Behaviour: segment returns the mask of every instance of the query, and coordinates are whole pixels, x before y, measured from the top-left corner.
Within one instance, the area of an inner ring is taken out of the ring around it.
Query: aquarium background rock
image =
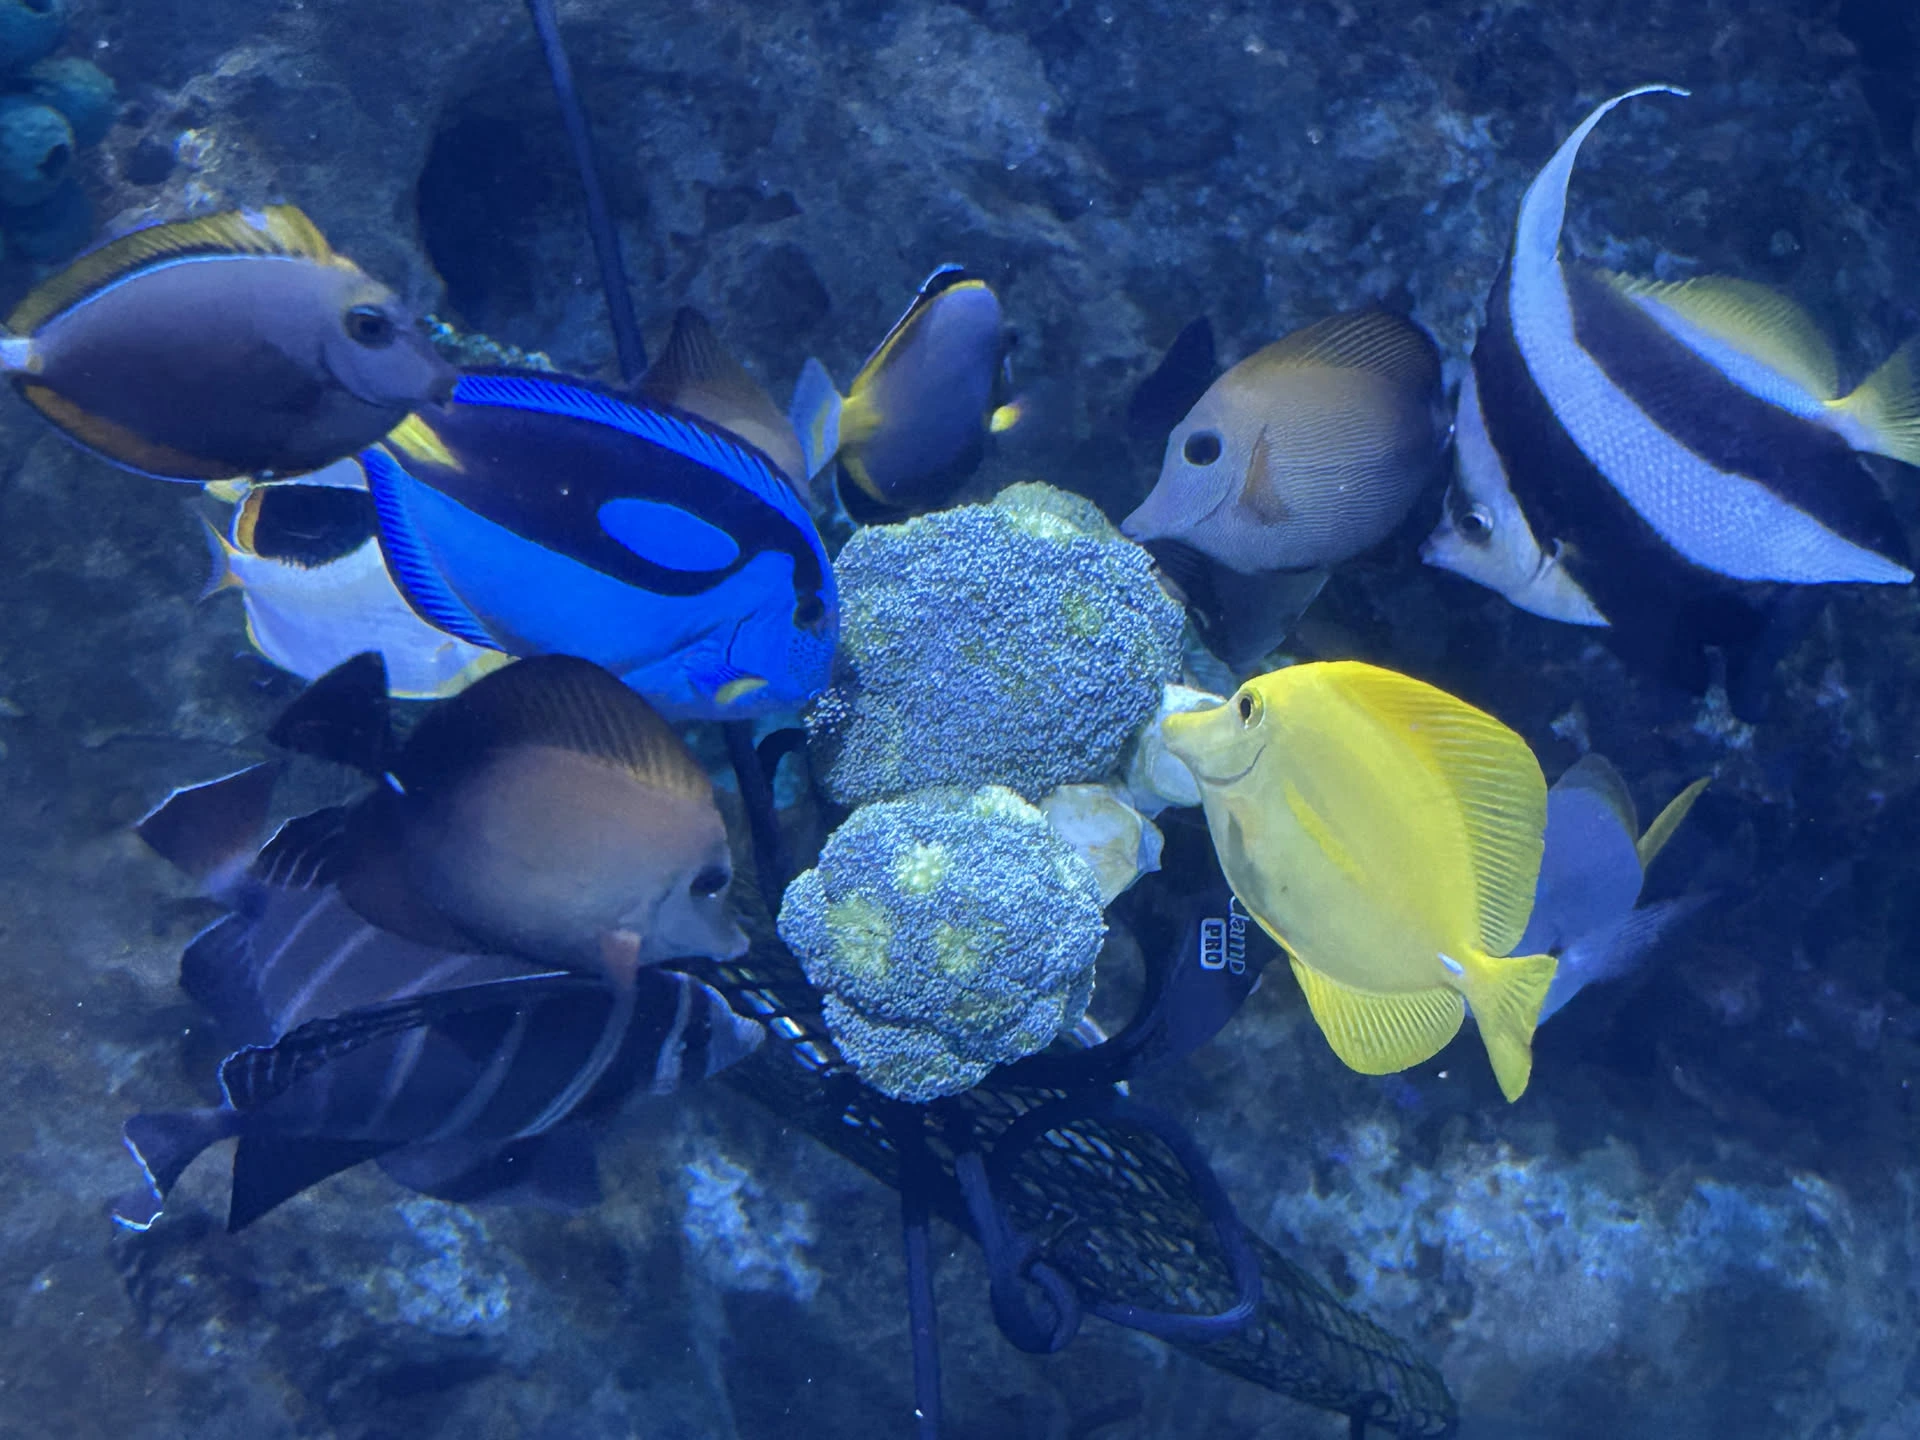
[[[936,262],[963,259],[993,280],[1022,336],[1015,363],[1031,418],[999,443],[973,491],[1039,477],[1125,513],[1159,464],[1123,440],[1123,399],[1186,319],[1205,311],[1229,360],[1302,321],[1374,298],[1409,304],[1459,368],[1525,181],[1588,103],[1649,78],[1690,85],[1693,99],[1637,103],[1594,137],[1572,186],[1571,239],[1585,255],[1649,275],[1727,271],[1787,286],[1826,326],[1855,378],[1920,325],[1913,18],[1857,0],[1554,7],[1401,0],[1195,7],[1075,3],[665,5],[654,0],[561,0],[643,314],[695,303],[781,398],[810,353],[845,381]],[[1638,982],[1590,991],[1542,1031],[1526,1101],[1506,1108],[1467,1048],[1390,1079],[1358,1078],[1332,1060],[1283,975],[1180,1071],[1136,1087],[1193,1123],[1249,1222],[1444,1364],[1472,1440],[1640,1435],[1907,1440],[1920,1426],[1915,1330],[1920,804],[1920,644],[1911,589],[1823,594],[1757,728],[1630,678],[1596,644],[1415,563],[1432,497],[1393,543],[1335,577],[1298,644],[1401,667],[1498,711],[1557,772],[1588,745],[1613,758],[1647,808],[1706,771],[1718,778],[1655,872],[1653,896],[1714,888],[1717,908]],[[79,456],[13,402],[0,409],[0,923],[4,928],[0,1218],[0,1436],[723,1436],[897,1433],[910,1404],[893,1197],[717,1088],[633,1116],[606,1154],[607,1204],[580,1217],[425,1205],[370,1171],[328,1182],[237,1238],[219,1230],[218,1159],[193,1170],[177,1213],[148,1237],[114,1238],[103,1206],[133,1181],[117,1127],[135,1107],[192,1103],[214,1057],[173,983],[179,947],[212,913],[125,832],[169,787],[250,761],[290,685],[248,654],[237,605],[193,602],[205,565],[185,493]],[[104,228],[235,203],[299,202],[346,253],[454,323],[580,369],[606,365],[611,348],[554,109],[518,2],[72,0],[65,46],[116,78],[127,109],[76,170]],[[1022,1356],[992,1330],[978,1255],[938,1231],[941,1336],[954,1435],[1344,1435],[1344,1428],[1133,1335],[1094,1323],[1059,1357]],[[1912,527],[1920,490],[1901,476],[1894,503]],[[10,260],[0,279],[22,294],[34,271]]]

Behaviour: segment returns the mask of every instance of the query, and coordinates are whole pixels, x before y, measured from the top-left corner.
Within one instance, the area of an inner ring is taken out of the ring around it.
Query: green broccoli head
[[[824,998],[824,1016],[843,1055],[875,1089],[918,1103],[970,1088],[994,1068],[1042,1049],[1084,1014],[1105,929],[1099,885],[1091,867],[1057,835],[1042,813],[1002,786],[974,790],[942,789],[860,807],[829,837],[816,867],[797,877],[785,892],[778,930]]]
[[[1089,501],[1041,485],[1012,486],[988,506],[967,506],[856,532],[835,562],[842,603],[842,639],[834,680],[808,718],[830,796],[849,806],[941,785],[1002,784],[1033,800],[1062,784],[1102,780],[1116,769],[1128,740],[1155,713],[1163,684],[1177,675],[1184,614],[1157,584],[1148,554],[1113,530]]]

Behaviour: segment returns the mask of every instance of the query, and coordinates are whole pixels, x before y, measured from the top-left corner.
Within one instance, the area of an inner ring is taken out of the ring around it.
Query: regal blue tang
[[[598,662],[672,718],[733,720],[793,709],[816,695],[828,678],[839,622],[837,590],[821,539],[799,499],[766,456],[738,436],[668,406],[628,399],[578,380],[534,373],[482,372],[462,376],[451,403],[430,417],[414,417],[363,456],[389,570],[409,602],[427,621],[461,638],[516,655],[566,653]]]

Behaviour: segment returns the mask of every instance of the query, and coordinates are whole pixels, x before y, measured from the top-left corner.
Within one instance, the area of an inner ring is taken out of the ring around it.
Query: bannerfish
[[[1920,459],[1920,406],[1908,347],[1850,396],[1840,398],[1827,342],[1800,309],[1757,286],[1713,277],[1670,286],[1620,277],[1562,258],[1559,244],[1572,168],[1582,142],[1609,111],[1632,96],[1683,91],[1647,85],[1601,104],[1567,139],[1524,194],[1510,252],[1493,288],[1459,411],[1459,477],[1425,558],[1497,589],[1523,607],[1553,619],[1613,627],[1616,643],[1646,651],[1677,679],[1699,684],[1704,646],[1746,646],[1765,628],[1777,585],[1911,582],[1906,536],[1860,452]]]
[[[1430,338],[1410,321],[1378,308],[1331,316],[1256,351],[1218,378],[1170,434],[1156,487],[1121,526],[1137,542],[1176,538],[1242,574],[1329,566],[1351,558],[1383,540],[1405,518],[1419,492],[1437,475],[1446,439],[1439,353]]]
[[[1513,953],[1527,926],[1541,864],[1547,786],[1526,742],[1492,717],[1421,681],[1355,661],[1301,664],[1249,680],[1222,706],[1169,716],[1162,722],[1165,744],[1194,773],[1222,871],[1243,905],[1285,949],[1317,1023],[1339,1059],[1362,1074],[1390,1074],[1429,1059],[1454,1038],[1470,1003],[1502,1093],[1517,1100],[1531,1076],[1531,1038],[1556,965],[1551,955]]]
[[[722,344],[707,319],[699,310],[684,306],[676,311],[667,342],[635,388],[645,400],[684,411],[726,431],[760,451],[786,479],[798,488],[808,479],[805,458],[792,425],[765,389]]]
[[[1674,927],[1705,904],[1711,896],[1696,893],[1637,909],[1646,871],[1709,782],[1703,777],[1680,791],[1642,835],[1630,792],[1614,767],[1598,754],[1589,754],[1570,767],[1548,792],[1544,852],[1531,918],[1516,950],[1552,954],[1559,962],[1540,1015],[1542,1024],[1587,985],[1629,974]]]
[[[268,735],[284,748],[351,763],[380,781],[347,817],[339,839],[338,884],[343,900],[371,924],[427,945],[506,951],[544,964],[621,977],[638,967],[686,957],[738,958],[748,942],[727,911],[732,867],[726,832],[707,774],[677,734],[639,696],[592,663],[563,655],[535,657],[493,672],[423,716],[402,747],[388,733],[378,655],[359,657],[325,676],[290,706]]]
[[[389,988],[396,997],[367,1007],[307,1019],[272,1042],[240,1048],[219,1067],[222,1103],[213,1108],[134,1115],[124,1126],[124,1141],[145,1175],[146,1188],[117,1202],[113,1215],[126,1228],[149,1229],[185,1168],[210,1145],[236,1136],[227,1228],[235,1232],[322,1179],[373,1158],[413,1189],[456,1201],[523,1198],[576,1209],[600,1198],[594,1135],[634,1093],[667,1094],[724,1069],[751,1054],[765,1034],[761,1026],[734,1013],[717,991],[681,973],[649,970],[621,988],[565,972],[529,973],[448,985],[463,957],[449,957]],[[363,946],[387,961],[384,938],[363,929]],[[443,983],[419,989],[437,971]]]
[[[382,551],[402,594],[427,623],[470,642],[516,655],[577,654],[610,670],[663,712],[677,719],[745,719],[796,708],[825,687],[838,634],[839,608],[833,573],[814,523],[789,483],[763,453],[685,412],[613,394],[582,381],[537,373],[481,372],[461,376],[452,403],[431,415],[415,415],[362,456],[377,511]]]
[[[447,399],[456,377],[391,290],[336,253],[304,213],[288,205],[141,228],[84,254],[28,295],[7,318],[0,367],[27,401],[72,440],[117,465],[170,481],[208,482],[247,476],[287,476],[313,471],[371,444],[417,408]]]
[[[987,434],[1015,423],[1018,409],[1000,404],[1012,340],[998,298],[984,281],[951,264],[938,267],[921,286],[914,300],[859,370],[843,397],[818,359],[807,360],[788,411],[804,452],[809,479],[837,460],[858,491],[851,501],[889,517],[939,508],[981,463]]]
[[[496,649],[478,647],[429,626],[417,616],[393,584],[378,546],[374,508],[358,464],[348,459],[302,480],[246,488],[225,531],[206,525],[214,569],[205,593],[238,589],[245,607],[249,642],[267,661],[309,682],[361,652],[380,652],[394,698],[437,699],[452,695],[511,658]],[[351,479],[334,475],[338,470],[351,470]]]

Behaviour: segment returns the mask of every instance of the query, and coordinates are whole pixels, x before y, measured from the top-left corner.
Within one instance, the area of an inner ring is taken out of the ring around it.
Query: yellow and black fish
[[[894,515],[939,508],[980,463],[987,434],[1015,424],[1018,409],[1000,404],[1012,338],[996,295],[986,283],[956,265],[944,265],[929,275],[910,306],[863,365],[843,398],[820,361],[809,359],[795,390],[788,414],[805,453],[809,479],[837,460],[869,506]]]
[[[455,377],[393,293],[336,252],[300,210],[281,205],[144,228],[96,248],[38,287],[8,316],[0,367],[28,402],[72,440],[115,464],[163,479],[198,482],[307,473],[373,444],[417,407],[449,397]]]

